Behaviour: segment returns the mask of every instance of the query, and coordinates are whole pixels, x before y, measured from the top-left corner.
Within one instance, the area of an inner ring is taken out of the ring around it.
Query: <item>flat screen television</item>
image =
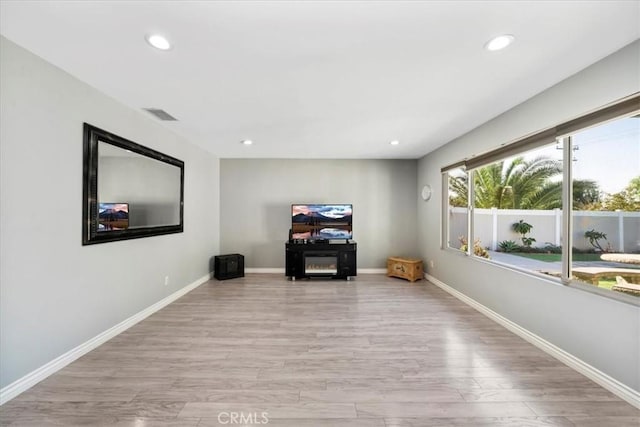
[[[294,204],[292,207],[292,239],[322,240],[327,239],[353,239],[352,224],[352,220],[353,206],[350,204]]]
[[[98,232],[106,231],[121,230],[127,229],[129,226],[129,205],[126,203],[98,203]]]

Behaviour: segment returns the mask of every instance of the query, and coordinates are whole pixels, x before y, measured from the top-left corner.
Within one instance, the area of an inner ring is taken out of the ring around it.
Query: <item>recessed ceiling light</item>
[[[172,47],[169,41],[163,36],[159,34],[150,34],[152,35],[147,35],[146,38],[147,42],[152,46],[160,50],[168,50]]]
[[[400,142],[398,140],[394,140],[390,142],[390,145],[399,145]]]
[[[253,143],[253,141],[251,140],[243,140],[240,142],[244,145],[252,145]]]
[[[515,37],[509,34],[497,36],[488,41],[485,45],[485,49],[491,51],[495,51],[503,49],[510,45],[514,41]]]

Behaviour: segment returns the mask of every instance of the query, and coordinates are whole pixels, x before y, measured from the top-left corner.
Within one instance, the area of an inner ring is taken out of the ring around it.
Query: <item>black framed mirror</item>
[[[85,245],[183,232],[184,180],[184,162],[88,124],[84,122],[83,135],[83,227],[82,245]]]

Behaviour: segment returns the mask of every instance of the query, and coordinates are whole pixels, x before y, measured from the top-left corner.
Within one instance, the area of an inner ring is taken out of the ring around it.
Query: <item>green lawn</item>
[[[526,258],[533,259],[545,262],[557,262],[561,261],[561,254],[537,253],[523,253],[513,252],[509,254]],[[573,255],[573,261],[601,261],[600,254],[590,253],[578,253]],[[598,287],[610,290],[616,283],[616,279],[600,279],[599,282]],[[590,284],[590,282],[585,282]]]
[[[598,281],[600,282],[599,283],[598,287],[603,288],[610,290],[615,284],[616,286],[616,280],[608,279],[602,279]]]
[[[510,254],[546,262],[557,262],[561,261],[561,254],[543,253],[524,253],[514,252]],[[573,254],[573,261],[601,261],[600,254],[590,253],[580,253],[576,254]]]

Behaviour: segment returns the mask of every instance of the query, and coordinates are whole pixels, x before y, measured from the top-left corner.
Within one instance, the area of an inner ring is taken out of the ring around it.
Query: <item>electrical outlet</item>
[[[164,285],[167,286],[169,285],[169,276],[165,276]]]
[[[429,263],[430,268],[434,268],[435,266],[435,264],[433,260],[430,260]]]

